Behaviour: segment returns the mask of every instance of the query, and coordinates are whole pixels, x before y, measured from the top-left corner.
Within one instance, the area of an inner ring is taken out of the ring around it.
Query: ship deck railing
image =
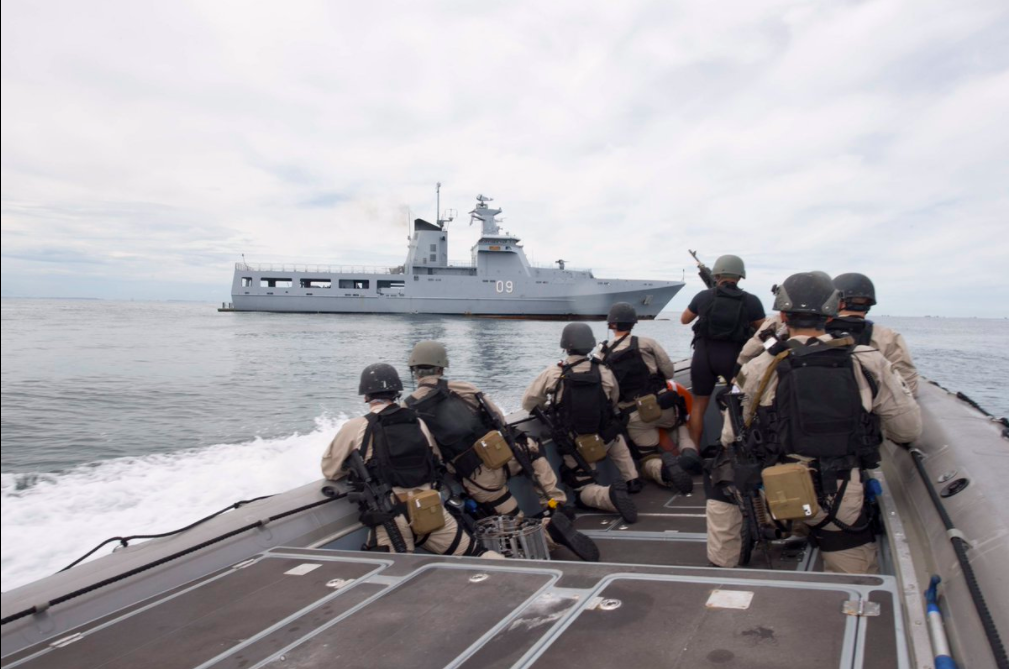
[[[357,266],[289,263],[270,263],[252,264],[239,262],[235,264],[236,271],[259,272],[287,272],[331,274],[376,274],[399,275],[404,273],[404,266]]]

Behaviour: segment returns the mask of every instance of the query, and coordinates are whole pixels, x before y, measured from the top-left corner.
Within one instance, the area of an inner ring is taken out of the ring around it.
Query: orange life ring
[[[667,386],[670,391],[677,392],[684,400],[688,416],[691,412],[693,403],[693,395],[686,387],[673,380],[667,380]]]

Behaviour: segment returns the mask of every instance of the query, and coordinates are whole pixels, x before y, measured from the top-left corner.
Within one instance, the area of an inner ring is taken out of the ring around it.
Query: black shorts
[[[719,376],[723,377],[727,380],[731,380],[738,356],[742,348],[742,344],[726,341],[714,341],[699,339],[695,342],[695,348],[691,363],[691,392],[696,396],[711,396]]]

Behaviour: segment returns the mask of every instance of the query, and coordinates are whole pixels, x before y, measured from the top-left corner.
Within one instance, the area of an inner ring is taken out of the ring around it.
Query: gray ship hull
[[[546,290],[550,286],[533,284],[527,289],[516,284],[511,294],[496,294],[494,282],[486,283],[477,277],[438,277],[436,286],[422,286],[415,289],[416,294],[407,294],[407,290],[384,292],[380,290],[357,290],[289,288],[257,288],[241,286],[242,276],[251,276],[256,287],[261,279],[254,273],[236,271],[236,290],[233,294],[232,310],[241,311],[304,313],[418,314],[464,315],[490,317],[514,317],[586,319],[605,318],[610,307],[617,302],[626,302],[635,306],[640,319],[653,319],[683,286],[680,282],[606,280],[607,286],[597,286],[593,279],[590,286],[571,286],[572,290]],[[300,286],[297,273],[287,272],[294,280],[294,286]],[[339,278],[344,275],[332,275],[332,286],[338,286]]]

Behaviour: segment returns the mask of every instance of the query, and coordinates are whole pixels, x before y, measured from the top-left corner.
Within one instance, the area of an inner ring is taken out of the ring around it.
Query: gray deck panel
[[[54,648],[19,665],[27,669],[55,669],[76,668],[129,669],[152,664],[164,669],[193,667],[225,651],[232,646],[335,592],[325,584],[333,578],[358,579],[375,570],[376,564],[344,562],[318,562],[321,566],[302,576],[285,575],[285,571],[312,560],[271,558],[259,561],[245,568],[226,573],[220,578],[204,582],[200,586],[130,615],[110,626],[92,631],[79,640],[61,648]],[[48,649],[48,643],[44,642],[29,650],[33,652]]]
[[[338,616],[385,590],[387,586],[368,583],[362,583],[342,594],[337,598],[314,609],[252,643],[217,661],[212,665],[213,669],[246,669],[268,658],[299,640]]]
[[[551,575],[533,572],[481,571],[478,564],[466,569],[435,568],[424,571],[385,594],[348,618],[337,623],[266,665],[286,669],[338,666],[342,669],[407,666],[415,669],[444,667],[551,581]],[[489,573],[487,580],[477,583],[470,582],[470,577],[478,573]]]
[[[782,667],[839,667],[849,618],[841,613],[841,605],[851,595],[842,591],[807,590],[759,585],[750,586],[726,585],[725,589],[753,591],[753,602],[747,610],[709,609],[704,606],[716,585],[706,583],[668,582],[616,579],[600,593],[602,597],[618,599],[622,604],[613,611],[584,610],[535,662],[534,666],[550,667],[565,666],[592,667],[664,667],[688,669],[710,666],[778,669]]]
[[[892,593],[882,591],[875,591],[870,594],[869,600],[880,604],[880,616],[862,619],[866,626],[866,648],[862,665],[862,669],[889,669],[898,666],[898,651],[896,635],[894,600]]]

